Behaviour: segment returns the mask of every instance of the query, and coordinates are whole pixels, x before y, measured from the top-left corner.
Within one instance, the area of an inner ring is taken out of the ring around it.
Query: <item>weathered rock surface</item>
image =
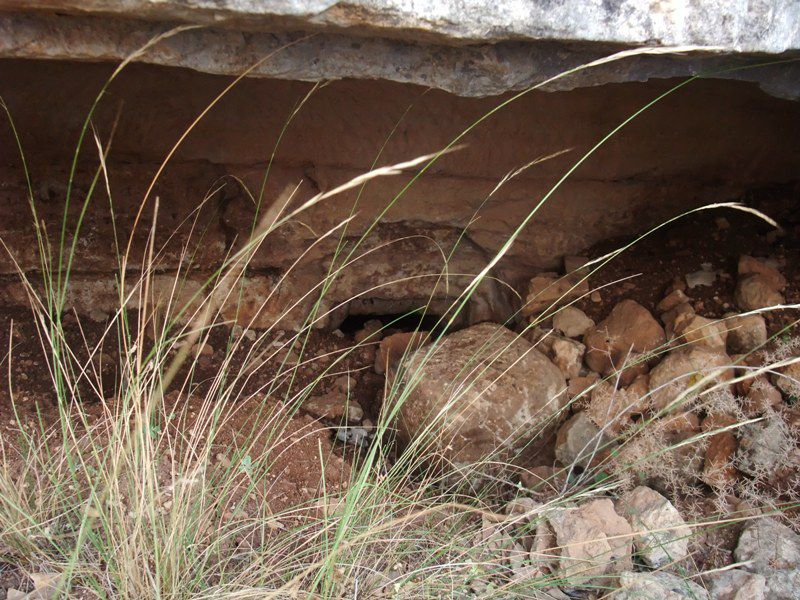
[[[766,600],[766,580],[763,575],[751,573],[740,569],[729,569],[709,576],[710,583],[709,590],[712,600]]]
[[[627,521],[615,512],[613,502],[608,499],[599,499],[587,503],[578,508],[557,509],[548,515],[547,519],[555,534],[555,548],[559,555],[558,564],[556,571],[557,576],[564,579],[569,587],[578,587],[603,585],[604,580],[603,575],[610,575],[632,568],[631,550],[631,528]],[[611,583],[607,577],[605,583]]]
[[[572,306],[567,306],[558,311],[553,318],[553,327],[561,332],[566,336],[572,338],[578,338],[584,335],[586,331],[595,325],[594,321],[590,318],[581,310]]]
[[[611,437],[601,432],[599,427],[595,424],[586,412],[582,411],[573,416],[565,423],[560,428],[557,435],[555,450],[556,458],[565,466],[576,465],[587,468],[595,458],[606,452],[612,440]]]
[[[681,405],[688,403],[705,388],[723,383],[733,377],[730,369],[724,368],[731,364],[731,359],[725,353],[703,346],[693,346],[686,348],[681,348],[671,351],[650,373],[651,402],[655,410],[662,410],[680,398]],[[696,385],[707,376],[710,380],[703,386]]]
[[[629,0],[622,5],[598,4],[590,7],[575,0],[556,5],[542,1],[497,5],[482,0],[409,3],[401,0],[357,0],[344,4],[331,0],[255,3],[236,0],[187,2],[142,0],[118,3],[59,0],[41,1],[3,0],[0,9],[11,12],[0,17],[0,55],[15,57],[121,61],[147,40],[172,28],[177,23],[204,25],[202,29],[185,31],[166,40],[138,58],[149,63],[186,67],[210,73],[238,75],[261,58],[291,43],[272,59],[254,67],[250,75],[303,80],[325,80],[348,77],[381,78],[433,86],[463,95],[490,95],[529,86],[568,68],[601,57],[608,45],[695,45],[719,47],[744,64],[758,60],[744,53],[781,53],[800,47],[799,9],[774,0],[760,0],[743,10],[738,5],[712,0],[665,8],[637,0]],[[724,69],[732,61],[707,52],[692,58],[640,57],[622,68],[606,65],[563,81],[559,88],[619,81],[643,80],[653,76],[674,77]],[[799,93],[790,67],[766,73],[755,69],[723,74],[728,77],[760,81],[770,92],[788,97]],[[307,39],[297,32],[316,33]]]
[[[607,318],[585,333],[584,342],[587,348],[586,364],[595,371],[608,375],[612,374],[615,370],[625,368],[632,375],[631,382],[643,364],[638,359],[640,354],[644,354],[660,347],[666,342],[665,331],[645,307],[632,300],[624,300],[615,306]]]
[[[728,318],[723,322],[728,330],[727,337],[727,349],[729,353],[748,353],[760,347],[766,343],[767,339],[767,329],[765,320],[763,316],[756,314],[757,315],[735,316]]]
[[[734,555],[737,561],[746,562],[742,568],[752,573],[763,575],[766,581],[766,598],[778,600],[795,600],[800,586],[800,536],[785,525],[771,518],[760,518],[749,523],[741,533]]]
[[[779,416],[773,415],[762,421],[742,426],[739,431],[739,448],[736,455],[736,466],[742,471],[750,475],[763,477],[775,472],[789,460],[794,443],[785,425]]]
[[[557,425],[559,413],[566,399],[566,381],[558,368],[526,341],[504,327],[490,323],[484,323],[445,336],[432,353],[428,347],[416,351],[404,361],[404,381],[412,387],[400,410],[397,426],[400,437],[407,443],[424,436],[445,459],[460,464],[477,462],[497,451],[501,457],[509,457],[520,451],[536,436],[553,430]]]
[[[651,488],[640,486],[622,496],[617,503],[617,511],[629,521],[634,532],[634,543],[637,553],[649,567],[660,568],[683,559],[688,554],[688,541],[691,531],[676,508],[663,496]]]
[[[707,600],[709,596],[707,591],[699,585],[690,580],[663,571],[647,573],[630,571],[620,574],[619,584],[620,588],[612,597],[621,600]]]

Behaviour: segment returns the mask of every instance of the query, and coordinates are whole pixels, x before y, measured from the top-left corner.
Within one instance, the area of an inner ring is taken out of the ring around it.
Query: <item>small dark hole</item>
[[[392,314],[362,314],[348,315],[338,328],[345,334],[351,336],[363,328],[368,321],[379,320],[384,328],[384,335],[400,332],[408,332],[417,330],[430,331],[442,329],[440,323],[441,319],[440,315],[430,314],[423,314],[419,312]]]

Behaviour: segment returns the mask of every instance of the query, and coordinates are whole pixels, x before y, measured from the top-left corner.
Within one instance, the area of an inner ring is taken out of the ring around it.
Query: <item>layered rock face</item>
[[[705,202],[738,199],[750,188],[793,181],[800,170],[800,107],[794,102],[797,65],[789,60],[798,44],[796,12],[764,0],[742,11],[725,3],[701,2],[670,10],[635,1],[583,10],[569,3],[527,2],[499,7],[477,1],[413,3],[380,0],[288,2],[96,2],[0,0],[0,93],[14,120],[30,171],[36,216],[29,209],[27,182],[10,130],[3,128],[0,149],[0,236],[10,251],[0,253],[0,306],[25,306],[29,301],[16,272],[29,273],[35,285],[42,266],[34,221],[48,233],[53,251],[61,244],[62,215],[67,205],[66,246],[80,221],[67,306],[99,318],[117,307],[121,292],[136,296],[118,287],[123,254],[127,287],[136,283],[153,237],[154,300],[176,294],[189,307],[227,260],[244,246],[260,216],[289,188],[295,190],[287,211],[370,170],[439,151],[456,140],[456,151],[330,197],[282,224],[257,244],[239,291],[221,287],[220,303],[236,294],[240,305],[222,314],[248,327],[335,327],[349,314],[397,314],[422,306],[443,315],[523,222],[512,245],[468,302],[462,324],[510,318],[531,275],[560,267],[563,259],[605,239],[635,234]],[[684,55],[640,55],[578,71],[539,90],[516,96],[515,91],[610,53],[609,47],[688,45],[723,47]],[[93,113],[67,204],[69,169],[82,124],[115,65],[151,41],[113,81]],[[620,123],[695,72],[714,73],[723,67],[727,71],[691,82],[645,111],[588,157],[564,182],[558,180]],[[772,66],[731,71],[764,57],[755,53],[780,54]],[[108,153],[99,172],[98,143]]]
[[[460,139],[465,147],[438,160],[420,175],[419,168],[380,178],[326,200],[276,229],[259,244],[248,269],[248,310],[235,312],[242,325],[265,326],[286,312],[281,327],[299,327],[315,297],[314,289],[334,265],[342,268],[314,322],[318,326],[335,326],[347,313],[394,314],[432,301],[430,312],[441,314],[532,211],[537,210],[474,299],[472,323],[489,317],[504,322],[531,275],[560,266],[562,259],[607,238],[634,234],[703,202],[738,198],[748,188],[791,180],[799,170],[800,109],[795,103],[771,98],[744,83],[696,80],[638,118],[590,158],[536,210],[560,176],[612,128],[675,81],[624,84],[553,93],[531,93],[506,106]],[[471,124],[508,98],[463,99],[441,92],[383,82],[337,81],[315,91],[298,111],[276,149],[283,126],[312,87],[307,83],[243,79],[205,115],[176,149],[145,199],[150,183],[181,135],[231,79],[178,70],[132,64],[114,81],[94,114],[93,123],[102,144],[111,141],[106,161],[111,202],[102,176],[86,209],[76,247],[69,304],[81,312],[110,311],[118,304],[118,257],[131,241],[127,269],[138,274],[153,231],[158,285],[168,294],[179,268],[188,299],[251,234],[261,196],[261,214],[287,186],[298,187],[289,209],[378,165],[390,165],[443,148]],[[1,61],[2,95],[14,118],[31,173],[37,213],[57,247],[67,191],[68,169],[80,126],[112,66],[34,61]],[[23,170],[8,129],[3,129],[0,234],[12,253],[0,256],[3,305],[26,305],[27,299],[17,283],[16,270],[36,272],[41,266]],[[67,235],[73,232],[98,165],[95,141],[87,139],[80,155],[67,221]],[[530,167],[495,189],[506,174],[535,158],[565,152]],[[341,241],[349,250],[335,253]]]

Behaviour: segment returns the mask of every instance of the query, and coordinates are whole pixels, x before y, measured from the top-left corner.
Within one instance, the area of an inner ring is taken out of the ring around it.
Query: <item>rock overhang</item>
[[[158,35],[184,28],[135,58],[140,62],[188,68],[217,75],[239,75],[269,56],[249,72],[248,76],[313,81],[349,78],[380,79],[433,87],[463,96],[487,96],[530,88],[564,71],[631,47],[699,47],[689,55],[642,55],[577,73],[547,85],[547,90],[571,89],[608,83],[697,75],[755,81],[771,95],[794,99],[800,95],[800,66],[792,60],[800,56],[800,3],[765,0],[744,3],[715,0],[652,3],[644,0],[583,2],[576,0],[517,0],[500,4],[483,0],[352,0],[348,2],[309,0],[252,2],[248,0],[126,1],[86,0],[0,0],[0,57],[100,61],[121,61]]]

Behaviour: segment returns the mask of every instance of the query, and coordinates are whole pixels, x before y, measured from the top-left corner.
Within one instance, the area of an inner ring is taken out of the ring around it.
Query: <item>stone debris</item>
[[[535,276],[529,282],[522,311],[523,316],[535,315],[547,310],[551,310],[559,305],[568,303],[589,293],[589,287],[588,280],[583,280],[579,274],[572,274],[563,276],[550,272],[546,272]]]
[[[660,313],[664,313],[673,309],[682,304],[689,304],[692,300],[680,289],[673,289],[670,293],[665,296],[659,303],[655,309]]]
[[[800,399],[800,357],[796,361],[784,367],[779,370],[780,375],[774,375],[774,384],[785,394]]]
[[[638,556],[651,568],[659,569],[681,560],[687,556],[689,538],[691,531],[678,511],[668,499],[649,487],[639,486],[621,497],[616,504],[617,512],[628,520],[634,533],[633,542]]]
[[[743,254],[740,258],[738,265],[738,278],[734,296],[737,305],[744,310],[755,310],[785,303],[781,292],[785,289],[787,282],[784,276],[774,267],[764,262]]]
[[[368,430],[362,427],[341,427],[336,430],[336,439],[344,443],[364,447],[368,447],[371,443],[375,436],[374,432]]]
[[[783,294],[771,287],[769,278],[759,274],[753,274],[738,279],[736,288],[734,292],[734,298],[736,303],[740,309],[750,311],[783,304],[784,300]]]
[[[572,306],[566,306],[558,311],[553,318],[553,327],[561,332],[566,336],[570,338],[581,338],[587,330],[594,326],[595,322],[590,318],[581,310]]]
[[[681,344],[702,345],[720,352],[726,352],[728,331],[725,321],[710,319],[694,314],[673,324],[673,335],[677,342]]]
[[[766,262],[759,260],[747,255],[742,255],[739,260],[738,265],[738,273],[740,277],[756,274],[762,276],[769,287],[778,292],[782,292],[785,288],[787,284],[787,280],[777,269]]]
[[[722,431],[718,430],[737,424],[737,419],[729,415],[713,414],[706,417],[703,421],[701,426],[703,433],[717,432],[707,438],[707,443],[704,456],[702,478],[709,486],[723,488],[736,479],[738,473],[733,464],[734,455],[738,447],[738,443],[735,434],[735,429]]]
[[[586,412],[594,423],[608,433],[618,434],[632,424],[632,414],[641,413],[648,407],[648,399],[646,395],[641,395],[635,392],[631,392],[627,389],[616,389],[615,386],[605,381],[599,381],[592,390],[591,397]]]

